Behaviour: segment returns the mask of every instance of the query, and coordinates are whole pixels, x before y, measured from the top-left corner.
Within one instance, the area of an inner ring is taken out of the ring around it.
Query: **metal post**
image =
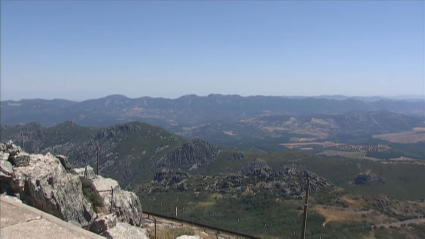
[[[153,217],[154,221],[155,234],[154,238],[157,239],[157,222],[155,217]]]
[[[304,207],[304,214],[303,225],[302,230],[301,239],[305,239],[305,235],[307,223],[307,215],[308,201],[309,197],[310,183],[310,178],[308,178],[307,181],[306,195]]]
[[[97,166],[97,175],[99,175],[99,146],[97,146],[96,154]]]
[[[113,204],[113,190],[114,192],[112,185],[111,187],[111,205],[110,212],[112,212]]]

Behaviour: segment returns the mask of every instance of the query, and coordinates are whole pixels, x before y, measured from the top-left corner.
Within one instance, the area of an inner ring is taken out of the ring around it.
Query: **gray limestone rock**
[[[78,175],[87,179],[94,179],[96,176],[92,167],[88,165],[86,167],[82,168],[75,168],[71,169],[71,173],[72,172]]]
[[[62,165],[66,170],[70,170],[72,168],[69,162],[67,157],[62,155],[56,155],[55,157],[59,159]]]
[[[98,176],[92,180],[93,185],[96,191],[98,191],[103,200],[103,205],[107,208],[117,216],[118,221],[122,222],[126,222],[132,225],[140,226],[142,218],[142,205],[138,197],[135,193],[127,191],[121,189],[117,181],[109,178],[105,178]]]
[[[82,185],[78,176],[73,174],[67,173],[58,159],[50,155],[32,155],[31,153],[28,166],[24,167],[16,167],[10,183],[11,188],[16,192],[20,194],[20,198],[28,204],[46,212],[56,216],[64,220],[80,226],[87,226],[90,222],[95,214],[90,203],[84,197],[82,190]]]
[[[9,153],[7,153],[0,151],[0,160],[8,160],[9,156]]]
[[[0,178],[11,178],[13,173],[13,167],[11,163],[7,161],[3,160],[0,160]]]
[[[6,145],[2,143],[0,143],[0,152],[4,152],[6,149]]]

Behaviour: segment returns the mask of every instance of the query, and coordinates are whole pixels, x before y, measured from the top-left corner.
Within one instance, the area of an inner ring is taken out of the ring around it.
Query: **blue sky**
[[[424,67],[424,1],[281,1],[201,1],[34,1],[1,1],[1,100],[31,98],[84,100],[114,94],[122,94],[132,98],[144,96],[175,98],[187,94],[207,95],[211,93],[250,95],[312,95],[337,94],[366,96],[423,95],[425,91]]]

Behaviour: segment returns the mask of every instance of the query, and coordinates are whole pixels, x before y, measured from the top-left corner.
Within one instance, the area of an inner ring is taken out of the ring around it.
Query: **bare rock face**
[[[96,176],[92,167],[87,165],[86,167],[82,168],[75,168],[71,169],[71,172],[76,174],[87,179],[94,179]]]
[[[2,151],[0,151],[0,160],[8,160],[9,156],[9,153],[6,153]]]
[[[13,167],[11,163],[7,161],[3,160],[0,160],[0,178],[11,178],[13,173]]]
[[[0,193],[6,192],[7,194],[17,196],[25,203],[81,227],[90,227],[93,232],[101,233],[114,227],[118,221],[140,226],[142,217],[142,206],[138,197],[134,193],[122,190],[116,180],[95,175],[92,168],[88,166],[80,169],[72,169],[66,156],[58,155],[54,156],[49,153],[45,155],[39,154],[29,154],[24,152],[10,141],[5,144],[0,143]],[[99,213],[108,213],[111,214],[97,217],[94,206]]]
[[[9,140],[6,144],[2,144],[0,147],[3,152],[10,154],[10,156],[12,156],[16,155],[21,151],[20,147],[13,144],[13,141]]]
[[[9,184],[11,189],[20,196],[20,199],[32,206],[56,216],[64,220],[79,226],[87,226],[90,222],[95,214],[90,203],[84,197],[82,191],[82,183],[77,175],[67,173],[65,169],[57,158],[49,154],[45,155],[26,154],[16,154],[16,156],[22,155],[25,160],[25,164],[17,163]]]
[[[67,157],[62,155],[56,155],[55,157],[59,159],[64,168],[68,171],[71,169],[71,166],[69,162]]]
[[[117,216],[118,221],[122,222],[126,222],[131,225],[140,226],[142,217],[142,206],[138,197],[135,193],[127,191],[121,189],[117,181],[109,178],[105,178],[98,176],[92,180],[93,185],[96,191],[98,191],[103,200],[103,205],[107,208],[113,213]]]
[[[195,164],[200,165],[204,165],[216,160],[220,154],[221,150],[215,146],[204,140],[196,138],[187,142],[180,147],[165,156],[161,157],[157,162],[154,167],[159,168],[168,167],[172,167],[191,166]]]

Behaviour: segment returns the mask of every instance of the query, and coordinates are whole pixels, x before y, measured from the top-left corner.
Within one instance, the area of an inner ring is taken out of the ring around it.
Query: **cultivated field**
[[[396,133],[373,135],[373,138],[375,138],[390,141],[388,142],[399,143],[407,143],[405,144],[414,143],[425,142],[425,128],[421,127],[416,127],[418,128],[415,128],[411,131],[407,131]]]

